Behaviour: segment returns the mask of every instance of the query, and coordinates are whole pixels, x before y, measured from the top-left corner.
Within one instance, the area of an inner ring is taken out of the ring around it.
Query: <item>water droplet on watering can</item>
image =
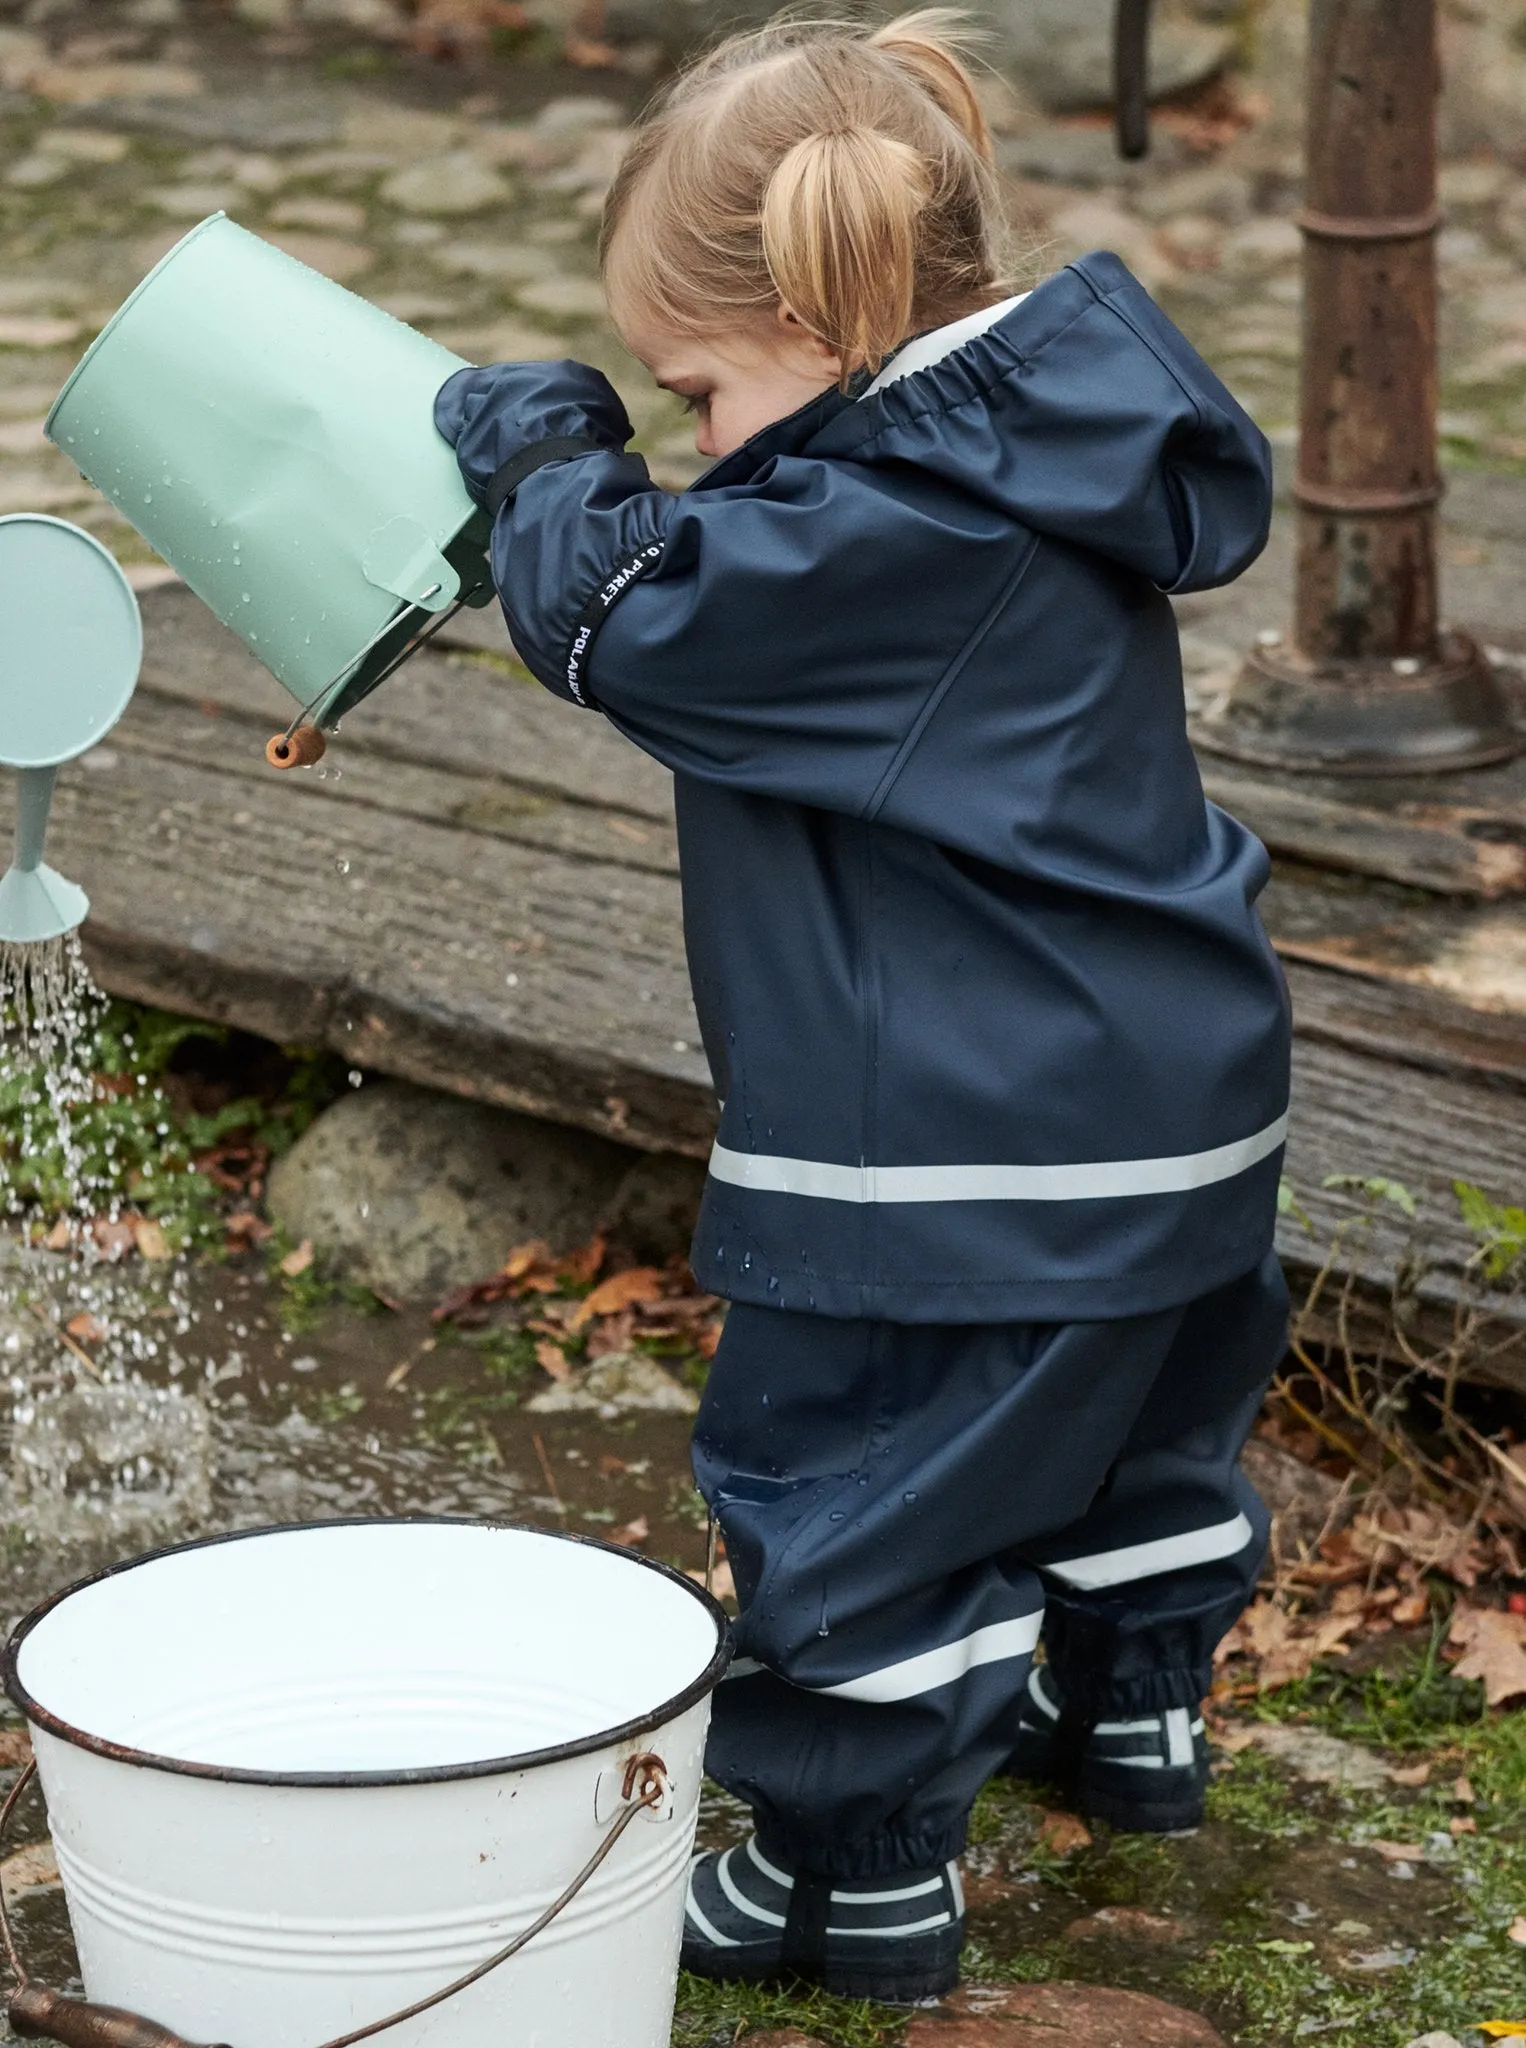
[[[905,1504],[912,1504],[916,1502],[918,1498],[918,1493],[914,1490],[904,1491],[902,1497]]]

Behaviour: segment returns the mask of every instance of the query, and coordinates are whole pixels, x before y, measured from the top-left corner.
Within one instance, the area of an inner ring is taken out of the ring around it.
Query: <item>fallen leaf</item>
[[[1412,1788],[1419,1788],[1428,1784],[1433,1767],[1427,1761],[1409,1766],[1390,1767],[1389,1774],[1390,1780],[1401,1787]]]
[[[1526,1946],[1526,1915],[1518,1915],[1507,1930],[1507,1938],[1518,1945]]]
[[[1493,1706],[1526,1696],[1526,1617],[1491,1608],[1477,1608],[1459,1605],[1454,1614],[1448,1641],[1464,1651],[1453,1667],[1455,1675],[1483,1682],[1487,1704]]]
[[[1494,2039],[1526,2037],[1526,2021],[1484,2021],[1477,2024],[1477,2030]]]
[[[242,1210],[228,1216],[225,1227],[230,1238],[244,1240],[252,1244],[264,1243],[273,1233],[273,1226],[252,1210]]]
[[[17,1768],[30,1760],[32,1752],[28,1731],[21,1728],[0,1729],[0,1769]]]
[[[1454,1782],[1451,1795],[1454,1801],[1464,1804],[1476,1803],[1477,1794],[1467,1775],[1459,1775]]]
[[[612,1276],[597,1287],[579,1304],[572,1321],[572,1329],[579,1330],[595,1318],[616,1313],[635,1303],[662,1299],[666,1278],[660,1269],[653,1267],[635,1267]]]
[[[73,1232],[70,1223],[64,1219],[59,1219],[43,1240],[44,1248],[55,1251],[61,1251],[69,1249],[73,1241]]]
[[[1449,1821],[1449,1831],[1454,1838],[1469,1834],[1475,1834],[1478,1830],[1477,1820],[1470,1816],[1456,1816]]]
[[[1214,1727],[1210,1730],[1214,1745],[1229,1755],[1236,1755],[1255,1745],[1255,1730],[1243,1723],[1225,1723]]]
[[[1526,1616],[1526,1593],[1515,1592],[1510,1594],[1507,1601],[1507,1610],[1514,1615]]]
[[[141,1219],[133,1227],[134,1240],[140,1256],[148,1261],[157,1262],[168,1260],[171,1256],[171,1251],[163,1230],[158,1222],[148,1219]]]
[[[535,1354],[538,1364],[555,1381],[564,1382],[572,1377],[573,1369],[562,1347],[549,1337],[541,1337],[535,1345]]]
[[[98,1218],[92,1225],[92,1234],[101,1253],[109,1259],[118,1260],[135,1247],[134,1223],[125,1219],[117,1220]]]
[[[279,1270],[289,1278],[297,1278],[313,1266],[315,1257],[314,1245],[311,1239],[303,1239],[301,1243],[279,1261]]]
[[[600,1455],[596,1462],[598,1470],[606,1476],[616,1476],[630,1469],[627,1461],[613,1454],[606,1453]]]
[[[61,1882],[52,1842],[46,1840],[25,1846],[0,1862],[0,1885],[7,1901],[25,1892],[53,1886]]]
[[[1381,1839],[1374,1839],[1366,1845],[1388,1862],[1423,1862],[1425,1852],[1422,1846],[1407,1844]]]
[[[67,1333],[81,1343],[95,1343],[103,1340],[108,1334],[105,1324],[88,1311],[81,1311],[71,1318],[65,1326]]]
[[[1085,1823],[1077,1816],[1069,1812],[1044,1810],[1038,1836],[1039,1843],[1058,1856],[1065,1856],[1091,1845],[1094,1838]]]
[[[567,1284],[586,1285],[594,1279],[603,1264],[607,1249],[607,1241],[603,1234],[596,1234],[588,1243],[566,1255],[560,1263],[560,1271]]]
[[[616,1544],[628,1547],[636,1547],[646,1542],[651,1534],[647,1517],[642,1515],[619,1528],[611,1531],[609,1540]]]
[[[635,1327],[635,1309],[629,1308],[600,1320],[589,1335],[587,1349],[591,1360],[614,1352],[630,1350],[634,1341]]]
[[[409,1375],[416,1361],[415,1356],[411,1354],[393,1366],[384,1380],[384,1389],[389,1392],[397,1390]]]
[[[1429,1598],[1424,1592],[1417,1592],[1400,1598],[1391,1611],[1393,1621],[1397,1626],[1406,1627],[1416,1626],[1427,1618],[1429,1611]]]
[[[502,1277],[513,1285],[515,1293],[555,1292],[561,1283],[548,1245],[540,1239],[529,1241],[511,1250],[502,1269]]]

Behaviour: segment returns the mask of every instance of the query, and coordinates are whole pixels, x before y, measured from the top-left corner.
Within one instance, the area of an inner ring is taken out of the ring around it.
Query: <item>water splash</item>
[[[55,1155],[67,1213],[82,1221],[98,1189],[91,1186],[77,1129],[77,1110],[93,1100],[96,1086],[88,1061],[105,1011],[105,999],[90,974],[76,932],[35,944],[0,943],[0,1089],[19,1109],[18,1152],[29,1160]],[[29,1204],[13,1183],[6,1184],[6,1208],[23,1221]]]

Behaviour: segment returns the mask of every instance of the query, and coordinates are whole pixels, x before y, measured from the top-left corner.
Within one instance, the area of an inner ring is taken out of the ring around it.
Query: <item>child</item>
[[[713,1978],[807,1977],[842,1995],[915,2001],[953,1986],[964,1925],[956,1861],[979,1787],[1004,1767],[1062,1782],[1081,1809],[1122,1828],[1176,1829],[1201,1818],[1210,1656],[1255,1584],[1267,1519],[1235,1463],[1284,1338],[1286,1294],[1270,1248],[1289,1087],[1285,985],[1252,906],[1268,873],[1260,844],[1204,799],[1186,734],[1177,635],[1168,595],[1233,579],[1264,545],[1271,490],[1263,437],[1115,257],[1094,254],[1017,298],[1000,281],[998,194],[987,127],[941,15],[920,14],[879,29],[791,22],[728,42],[681,78],[633,140],[607,204],[601,256],[614,322],[657,379],[692,405],[710,470],[678,496],[653,486],[611,385],[569,361],[462,371],[443,388],[436,416],[494,524],[493,565],[517,649],[547,687],[602,714],[675,772],[689,964],[723,1116],[693,1254],[700,1282],[733,1302],[694,1437],[697,1476],[724,1532],[740,1598],[736,1663],[716,1702],[708,1768],[752,1809],[755,1835],[693,1867],[683,1960]]]

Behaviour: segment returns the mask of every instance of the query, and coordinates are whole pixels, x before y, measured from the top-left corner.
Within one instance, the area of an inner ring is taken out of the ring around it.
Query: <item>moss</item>
[[[726,2048],[755,2031],[795,2029],[819,2039],[831,2048],[887,2048],[902,2037],[907,2014],[892,2008],[835,1999],[820,1991],[718,1984],[684,1973],[680,1977],[673,2035],[673,2048]]]

